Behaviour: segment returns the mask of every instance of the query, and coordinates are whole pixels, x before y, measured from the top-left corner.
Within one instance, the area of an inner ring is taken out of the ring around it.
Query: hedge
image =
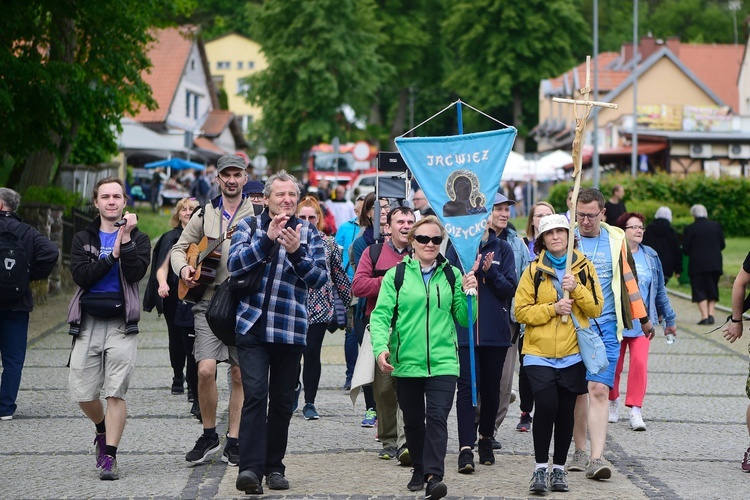
[[[718,221],[722,226],[725,236],[750,236],[750,179],[742,178],[721,177],[717,179],[707,177],[701,174],[692,174],[684,178],[678,178],[666,174],[640,175],[634,179],[624,173],[603,178],[599,186],[606,199],[611,195],[612,188],[618,183],[625,188],[625,202],[628,210],[640,212],[646,217],[647,223],[653,220],[656,210],[661,206],[668,206],[673,212],[673,225],[680,234],[685,225],[693,222],[688,209],[695,204],[703,204],[706,208],[710,219]],[[548,200],[558,212],[565,212],[567,208],[565,202],[568,190],[572,185],[571,181],[555,185],[550,191]],[[582,181],[581,187],[592,187],[591,181]]]

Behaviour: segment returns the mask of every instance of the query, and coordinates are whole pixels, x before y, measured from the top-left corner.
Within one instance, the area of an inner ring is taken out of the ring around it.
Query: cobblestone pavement
[[[212,463],[191,468],[183,458],[201,432],[201,426],[189,413],[185,396],[170,395],[171,372],[168,359],[166,325],[156,314],[144,314],[139,335],[138,367],[128,394],[128,423],[118,452],[121,480],[113,482],[99,481],[93,453],[93,427],[67,395],[69,340],[64,323],[68,297],[56,297],[33,312],[26,365],[15,420],[0,423],[0,498],[237,498],[242,496],[234,487],[237,470],[220,462],[218,453]],[[747,401],[743,390],[748,367],[747,338],[729,346],[717,333],[704,336],[705,327],[697,327],[698,312],[687,300],[671,296],[679,318],[678,342],[670,346],[661,337],[653,341],[650,357],[650,378],[644,410],[647,432],[632,432],[624,409],[619,423],[610,425],[605,456],[615,468],[612,480],[598,482],[585,479],[582,473],[569,473],[570,492],[546,495],[550,498],[695,498],[738,499],[750,497],[750,475],[742,473],[738,464],[749,441],[743,420]],[[424,493],[410,494],[405,487],[411,470],[377,458],[378,444],[373,430],[359,427],[364,410],[361,398],[355,408],[341,388],[344,379],[343,332],[328,336],[323,351],[323,374],[316,404],[322,419],[306,422],[298,411],[292,420],[286,464],[291,487],[284,495],[265,495],[275,498],[422,498]],[[457,446],[455,415],[451,416],[445,480],[451,497],[487,497],[526,498],[533,465],[532,435],[515,432],[519,410],[516,402],[497,437],[503,444],[494,466],[478,466],[478,472],[467,477],[456,472]],[[220,434],[226,429],[227,387],[224,370],[220,370]]]

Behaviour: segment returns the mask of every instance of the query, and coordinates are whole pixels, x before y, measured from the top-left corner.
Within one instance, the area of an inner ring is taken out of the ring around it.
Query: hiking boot
[[[411,479],[407,485],[407,489],[410,491],[419,491],[423,489],[425,484],[423,471],[418,469],[412,469],[412,475]]]
[[[306,403],[302,411],[305,420],[317,420],[320,418],[318,413],[313,403]]]
[[[464,474],[469,474],[475,472],[475,465],[473,459],[473,452],[469,449],[465,449],[460,451],[458,459],[458,472]]]
[[[608,423],[614,423],[618,422],[619,418],[619,397],[613,401],[609,401],[609,412]]]
[[[750,446],[746,451],[744,455],[744,457],[741,463],[741,469],[745,472],[750,472]]]
[[[100,480],[119,480],[119,470],[117,466],[117,462],[115,458],[109,455],[104,455],[101,461],[97,465],[101,468],[100,475]]]
[[[105,456],[106,438],[106,432],[104,433],[95,433],[95,438],[94,442],[95,446],[95,452],[97,463],[97,468],[100,468],[100,464]]]
[[[389,460],[397,457],[397,451],[395,447],[386,447],[381,450],[378,455],[379,458],[385,460]]]
[[[642,414],[639,412],[633,412],[631,411],[629,419],[629,423],[632,430],[637,431],[646,431],[646,426],[642,418]]]
[[[526,412],[522,412],[519,422],[516,427],[516,430],[520,432],[530,432],[533,419],[530,413]]]
[[[588,466],[589,458],[587,452],[583,450],[576,449],[570,461],[567,465],[566,468],[568,472],[574,472],[585,471]]]
[[[530,483],[529,492],[533,493],[542,494],[547,492],[547,470],[543,468],[539,468],[534,471]]]
[[[601,459],[596,459],[590,461],[588,468],[586,470],[586,477],[589,479],[595,479],[599,480],[604,479],[609,479],[612,473],[611,468]]]
[[[412,463],[409,451],[405,444],[397,450],[396,457],[399,462],[399,466],[411,467]]]
[[[551,492],[568,492],[569,488],[566,479],[565,480],[566,473],[563,469],[553,468],[551,473],[548,474],[548,482],[549,488]]]
[[[439,475],[433,475],[427,482],[425,489],[425,499],[437,500],[446,496],[447,494],[447,487]]]
[[[209,438],[204,435],[201,435],[192,450],[186,454],[186,461],[196,464],[200,464],[204,463],[208,460],[208,456],[219,451],[220,445],[218,435],[214,438]]]
[[[175,395],[178,394],[183,394],[184,392],[184,378],[182,377],[173,377],[173,379],[171,389],[171,394]]]
[[[485,465],[490,465],[494,464],[495,460],[491,439],[489,438],[481,438],[478,442],[478,447],[479,463]]]
[[[270,490],[288,490],[290,486],[288,481],[281,472],[273,472],[266,477],[266,484]]]
[[[224,449],[221,459],[222,462],[226,463],[230,466],[238,466],[240,458],[239,453],[239,446],[238,442],[231,444],[227,443]]]
[[[377,415],[375,410],[369,407],[365,413],[364,418],[361,423],[361,427],[370,428],[376,427],[377,419]]]
[[[257,475],[251,471],[247,470],[239,472],[236,482],[236,489],[242,491],[246,494],[263,494],[263,488]]]

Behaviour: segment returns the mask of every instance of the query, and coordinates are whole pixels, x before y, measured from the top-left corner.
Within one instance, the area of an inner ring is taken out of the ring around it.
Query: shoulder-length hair
[[[199,202],[194,198],[183,198],[176,203],[174,211],[170,219],[170,223],[171,227],[175,228],[181,225],[180,215],[179,214],[182,209],[187,205],[191,207],[191,211],[199,206]]]
[[[314,209],[316,214],[316,221],[315,225],[318,230],[323,231],[326,226],[323,213],[320,204],[316,198],[312,196],[306,196],[301,199],[297,206],[297,214],[299,214],[300,210],[306,207],[310,207]]]
[[[528,239],[536,238],[536,233],[535,229],[533,225],[533,221],[536,208],[540,206],[545,206],[549,208],[552,212],[552,214],[556,214],[554,207],[549,203],[545,201],[539,201],[533,205],[528,215],[528,219],[526,227],[526,234]]]

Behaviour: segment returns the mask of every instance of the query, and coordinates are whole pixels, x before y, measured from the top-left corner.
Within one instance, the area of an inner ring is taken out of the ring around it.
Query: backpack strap
[[[372,263],[372,277],[380,277],[386,274],[387,270],[380,270],[376,269],[376,265],[383,248],[383,243],[375,243],[368,247],[369,256]]]
[[[391,323],[391,328],[392,332],[395,329],[398,315],[398,307],[399,293],[404,281],[405,269],[406,264],[404,262],[400,262],[396,267],[395,277],[394,281],[394,285],[396,293],[396,299],[393,313]]]
[[[443,271],[451,287],[452,292],[451,297],[455,294],[455,287],[456,277],[453,269],[451,265],[447,262],[443,267]]]

